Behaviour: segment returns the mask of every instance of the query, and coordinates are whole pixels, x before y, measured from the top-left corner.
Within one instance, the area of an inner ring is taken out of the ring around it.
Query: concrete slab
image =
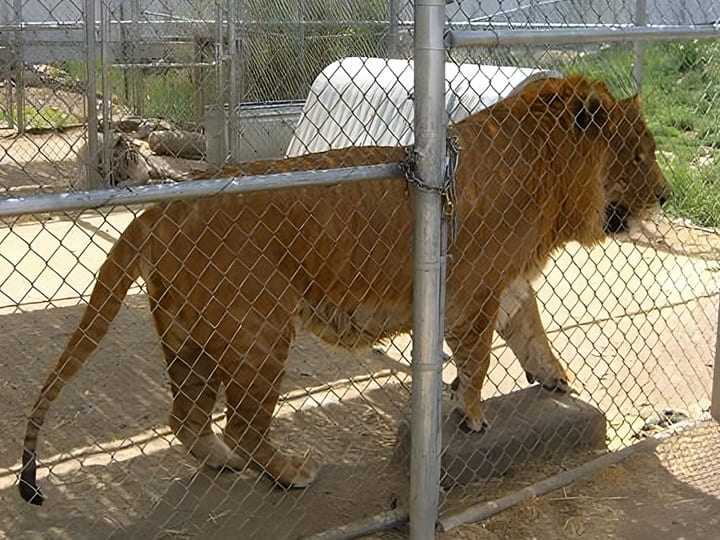
[[[456,411],[446,415],[443,425],[442,482],[445,488],[455,484],[465,485],[486,478],[505,474],[531,460],[549,459],[553,457],[563,456],[574,450],[604,449],[606,445],[606,419],[601,410],[572,396],[546,390],[537,385],[485,400],[486,417],[492,426],[482,433],[467,433],[460,428],[460,416]],[[398,444],[394,458],[397,464],[409,467],[410,432],[409,425],[405,423],[398,429]]]
[[[74,220],[52,218],[48,221],[27,221],[8,227],[0,227],[0,244],[2,251],[0,263],[0,314],[14,313],[63,305],[76,305],[84,295],[88,295],[95,278],[95,273],[105,258],[110,248],[136,214],[125,208],[117,208],[101,212],[89,210]],[[138,292],[135,286],[131,292]]]

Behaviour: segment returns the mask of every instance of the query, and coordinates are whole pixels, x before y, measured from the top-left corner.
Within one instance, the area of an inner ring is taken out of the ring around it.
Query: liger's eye
[[[634,162],[637,164],[640,164],[645,162],[646,160],[646,155],[643,153],[637,153],[634,158]]]

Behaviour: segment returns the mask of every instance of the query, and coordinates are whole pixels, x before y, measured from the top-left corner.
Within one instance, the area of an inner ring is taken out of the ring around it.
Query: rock
[[[502,475],[533,460],[559,458],[575,450],[604,449],[606,438],[606,422],[604,414],[597,408],[570,395],[545,390],[541,386],[536,385],[527,388],[489,399],[484,402],[485,413],[491,427],[481,433],[467,433],[460,428],[460,415],[455,411],[446,416],[442,426],[443,451],[442,456],[442,482],[445,487],[455,484],[465,485],[485,478]],[[410,442],[410,426],[401,424],[398,430],[398,442],[393,458],[394,463],[409,470]]]
[[[120,131],[126,133],[136,131],[143,122],[142,118],[138,116],[125,116],[120,119],[115,123],[115,127]]]
[[[148,142],[152,151],[159,155],[167,155],[189,159],[202,159],[206,151],[206,145],[205,136],[199,133],[176,130],[153,131],[148,137]]]
[[[135,135],[137,139],[146,140],[154,128],[153,124],[146,121],[144,121],[137,127]]]
[[[192,171],[200,171],[209,169],[210,165],[203,161],[189,160],[181,158],[175,158],[167,156],[148,155],[147,160],[150,170],[150,174],[151,178],[160,180],[171,179],[179,180],[188,178]]]
[[[667,429],[676,424],[690,420],[690,417],[687,412],[680,410],[668,409],[663,410],[661,414],[657,415],[653,415],[647,418],[641,430],[643,435],[651,434],[655,432]]]
[[[170,122],[159,119],[146,119],[136,128],[136,138],[146,140],[153,131],[169,130],[173,130],[174,126]]]

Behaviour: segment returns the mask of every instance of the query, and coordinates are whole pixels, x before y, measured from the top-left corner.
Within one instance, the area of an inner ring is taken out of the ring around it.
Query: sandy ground
[[[564,538],[647,540],[664,540],[677,539],[710,540],[717,538],[720,522],[720,425],[709,420],[664,441],[653,450],[637,454],[620,463],[583,478],[567,487],[537,498],[531,498],[481,523],[463,526],[453,531],[439,535],[438,539],[499,540]],[[404,532],[392,531],[374,537],[388,539]]]

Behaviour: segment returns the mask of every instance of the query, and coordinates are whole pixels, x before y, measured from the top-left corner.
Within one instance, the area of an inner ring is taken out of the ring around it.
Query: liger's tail
[[[110,324],[117,314],[130,286],[140,275],[140,248],[144,239],[144,228],[140,218],[133,221],[123,233],[111,250],[100,269],[88,304],[79,325],[59,358],[55,367],[45,381],[28,421],[22,455],[22,467],[19,484],[19,491],[24,500],[36,505],[42,505],[44,498],[36,483],[36,453],[39,431],[44,422],[49,407],[59,394],[63,387],[78,371],[106,333]]]

